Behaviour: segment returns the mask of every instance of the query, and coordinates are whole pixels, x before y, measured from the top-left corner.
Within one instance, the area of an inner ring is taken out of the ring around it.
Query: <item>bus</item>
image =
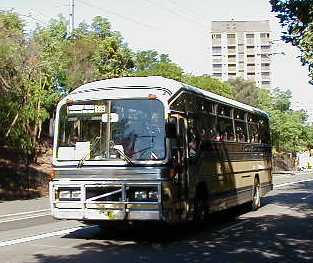
[[[271,148],[268,115],[261,110],[222,96],[173,80],[152,75],[151,77],[127,77],[96,81],[82,85],[58,102],[56,113],[53,153],[54,178],[49,185],[49,192],[52,216],[58,219],[75,219],[88,223],[157,221],[174,224],[189,221],[204,221],[209,217],[210,213],[247,203],[254,211],[261,206],[261,197],[273,189],[272,180]]]

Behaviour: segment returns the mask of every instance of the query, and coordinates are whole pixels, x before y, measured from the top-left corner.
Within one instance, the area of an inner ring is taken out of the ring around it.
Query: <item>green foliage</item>
[[[269,113],[272,138],[272,142],[277,151],[295,152],[304,150],[305,149],[311,149],[313,142],[313,127],[306,123],[307,117],[306,113],[302,111],[294,111],[290,108],[291,104],[291,93],[289,90],[285,91],[281,91],[280,89],[274,89],[272,93],[269,90],[261,89],[258,98],[258,107]]]
[[[4,124],[0,129],[0,134],[3,142],[19,149],[25,155],[25,159],[29,164],[36,156],[36,149],[41,135],[42,123],[52,115],[59,98],[81,84],[98,79],[117,77],[129,74],[129,70],[134,68],[133,53],[127,46],[118,32],[111,31],[111,25],[105,18],[95,17],[91,25],[81,24],[71,37],[67,35],[67,21],[61,16],[51,21],[47,27],[42,28],[38,27],[29,37],[23,33],[23,24],[18,15],[10,12],[0,12],[0,93],[1,97],[0,120]]]
[[[266,90],[257,90],[255,86],[248,82],[240,80],[234,80],[229,83],[225,83],[205,75],[197,76],[186,74],[182,68],[171,60],[168,55],[152,50],[134,52],[127,46],[119,32],[112,31],[109,21],[102,17],[95,17],[91,24],[82,23],[76,28],[70,37],[67,32],[67,21],[61,16],[53,20],[45,27],[39,27],[30,35],[25,35],[23,22],[14,12],[0,12],[0,119],[1,123],[0,132],[0,143],[4,143],[21,150],[28,164],[36,157],[36,151],[42,132],[42,124],[52,116],[57,102],[61,97],[80,85],[94,80],[125,76],[162,76],[180,81],[224,96],[233,98],[252,105],[257,105],[270,113],[272,125],[273,140],[276,148],[289,151],[313,146],[313,129],[305,124],[306,116],[304,112],[295,112],[290,109],[291,93],[276,90],[272,93]]]
[[[138,76],[162,76],[168,78],[174,79],[178,81],[182,81],[183,76],[184,72],[182,68],[178,65],[174,63],[169,59],[168,55],[164,54],[159,55],[157,51],[153,50],[149,50],[145,51],[140,51],[136,53],[135,58],[135,69],[131,75]]]
[[[47,109],[48,106],[55,102],[56,95],[52,88],[53,79],[49,61],[45,60],[40,51],[36,42],[31,39],[27,39],[23,32],[22,23],[16,14],[10,13],[1,13],[0,18],[2,31],[0,46],[2,50],[7,48],[9,43],[10,48],[5,52],[0,52],[0,79],[2,88],[1,91],[1,106],[0,115],[2,126],[0,129],[1,138],[3,138],[13,146],[19,149],[29,164],[36,155],[37,140],[41,135],[41,125],[49,116]]]
[[[229,80],[228,83],[232,86],[233,92],[233,98],[236,100],[249,105],[256,106],[257,104],[259,90],[260,89],[256,87],[255,81],[250,81],[244,80],[240,78],[235,78],[237,79]]]
[[[276,12],[281,24],[287,29],[283,33],[282,38],[287,42],[289,42],[296,46],[300,48],[302,54],[301,59],[302,63],[309,65],[311,78],[313,78],[313,55],[312,51],[313,47],[313,7],[312,0],[269,0],[272,5],[272,11]]]
[[[195,76],[188,74],[184,76],[183,81],[186,83],[217,94],[228,97],[232,97],[232,88],[229,84],[222,82],[218,80],[205,75],[199,76]]]
[[[195,76],[191,74],[186,74],[180,66],[172,62],[167,54],[158,54],[158,52],[154,50],[149,50],[145,51],[140,51],[136,53],[135,62],[135,69],[132,75],[139,76],[161,76],[177,80],[185,83],[205,90],[210,91],[223,96],[232,97],[232,87],[228,84],[222,82],[218,80],[205,75],[201,76]]]

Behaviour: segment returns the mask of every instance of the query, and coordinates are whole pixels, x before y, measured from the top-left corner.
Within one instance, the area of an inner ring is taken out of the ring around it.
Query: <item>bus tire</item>
[[[251,210],[254,211],[258,210],[261,206],[261,195],[259,179],[256,177],[254,180],[254,184],[252,194]]]
[[[208,200],[207,191],[204,185],[200,184],[197,188],[196,196],[195,196],[193,204],[193,222],[196,223],[205,223],[208,219]]]

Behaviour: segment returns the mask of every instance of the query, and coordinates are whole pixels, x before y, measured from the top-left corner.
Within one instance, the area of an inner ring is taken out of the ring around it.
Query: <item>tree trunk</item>
[[[15,124],[18,118],[19,114],[19,113],[18,111],[14,118],[8,130],[5,135],[6,139],[8,137],[11,131],[11,130]]]

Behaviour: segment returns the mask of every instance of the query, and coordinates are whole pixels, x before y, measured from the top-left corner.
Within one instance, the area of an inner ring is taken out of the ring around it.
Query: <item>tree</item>
[[[190,74],[185,74],[183,80],[186,83],[217,94],[223,96],[229,97],[232,98],[232,88],[229,84],[205,75],[199,76],[194,76]]]
[[[229,80],[228,83],[232,86],[233,92],[233,98],[241,102],[249,105],[256,106],[257,104],[259,90],[260,89],[256,86],[255,81],[250,81],[244,80],[240,78],[236,78],[236,79]]]
[[[36,158],[37,148],[42,131],[42,123],[51,116],[59,98],[73,89],[77,86],[90,81],[127,75],[134,66],[132,51],[126,45],[118,32],[111,31],[110,23],[103,17],[95,17],[91,25],[81,24],[72,36],[68,36],[66,28],[66,20],[62,17],[52,20],[48,26],[43,28],[39,27],[30,35],[25,35],[23,23],[16,13],[9,12],[0,12],[0,101],[1,105],[0,112],[1,127],[0,132],[1,138],[5,138],[5,143],[20,150],[28,164]]]
[[[313,131],[311,126],[306,123],[307,115],[304,111],[295,111],[291,109],[291,93],[288,89],[286,92],[276,88],[271,93],[269,90],[261,89],[258,98],[258,107],[269,113],[273,147],[278,151],[296,152],[301,151],[307,148],[310,149],[311,145],[313,145]]]
[[[282,26],[286,28],[286,31],[283,32],[282,38],[284,41],[292,43],[292,45],[299,47],[302,54],[301,59],[302,63],[309,65],[309,67],[311,78],[313,78],[313,56],[312,52],[313,44],[313,5],[311,0],[270,0],[272,7],[272,11],[276,12]]]
[[[45,106],[54,95],[51,85],[52,80],[50,71],[49,62],[43,59],[37,47],[36,43],[26,37],[23,31],[23,23],[15,13],[7,12],[0,13],[0,31],[2,32],[0,46],[0,78],[3,84],[4,89],[2,89],[0,118],[3,125],[0,128],[0,133],[7,143],[19,149],[28,164],[36,157],[36,152],[37,142],[41,135],[41,127],[42,123],[48,116]]]
[[[168,78],[174,79],[178,81],[182,81],[183,76],[184,72],[182,68],[178,65],[171,61],[171,60],[167,54],[160,54],[154,50],[146,50],[144,51],[138,51],[135,56],[135,66],[134,70],[132,74],[135,76],[162,76]]]
[[[134,67],[133,56],[132,52],[123,41],[119,32],[111,31],[111,26],[107,19],[98,16],[93,19],[91,25],[82,22],[77,29],[75,29],[72,36],[67,35],[65,18],[61,17],[52,21],[47,27],[38,29],[34,37],[36,38],[40,45],[43,53],[52,61],[55,68],[56,77],[58,84],[58,88],[67,93],[82,84],[99,79],[104,79],[128,75],[130,70]]]
[[[151,70],[151,68],[161,61],[161,55],[159,56],[158,52],[155,50],[147,50],[143,51],[139,51],[136,53],[135,62],[135,70],[138,72],[144,71]],[[167,61],[165,62],[169,62],[171,61]]]

